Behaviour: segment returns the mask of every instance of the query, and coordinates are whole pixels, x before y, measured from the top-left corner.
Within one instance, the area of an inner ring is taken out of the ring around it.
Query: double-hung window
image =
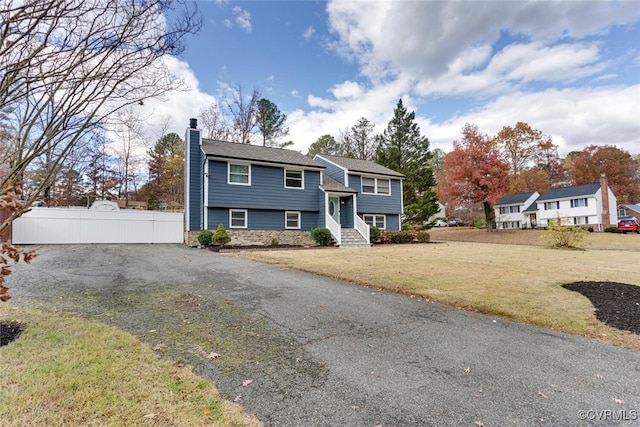
[[[251,185],[250,174],[250,165],[246,164],[240,164],[228,163],[228,183],[238,185]]]
[[[579,207],[586,207],[588,204],[588,199],[586,198],[579,198],[577,199],[571,199],[571,206],[572,208]]]
[[[369,178],[363,177],[362,180],[362,193],[375,194],[375,178]]]
[[[230,228],[247,228],[247,210],[239,209],[231,209],[229,212],[230,217],[229,220]]]
[[[304,189],[304,175],[302,170],[285,169],[285,188],[289,188]]]
[[[374,226],[380,229],[386,229],[386,223],[385,219],[386,219],[385,215],[380,215],[364,214],[363,217],[364,222],[370,226]]]
[[[554,201],[552,202],[545,202],[544,205],[545,210],[559,209],[561,207],[559,206],[560,202],[558,201]]]
[[[300,229],[301,227],[301,216],[300,212],[292,211],[286,211],[285,214],[285,228],[288,229]]]
[[[362,193],[369,194],[377,194],[390,195],[390,180],[388,179],[362,177]]]

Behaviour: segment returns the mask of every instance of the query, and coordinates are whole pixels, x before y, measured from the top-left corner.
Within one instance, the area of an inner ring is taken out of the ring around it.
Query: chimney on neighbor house
[[[604,228],[610,226],[610,216],[609,195],[609,191],[608,182],[605,174],[601,174],[600,179],[601,190],[602,200],[602,224]]]
[[[197,119],[195,118],[190,118],[189,121],[189,127],[192,129],[197,129]]]

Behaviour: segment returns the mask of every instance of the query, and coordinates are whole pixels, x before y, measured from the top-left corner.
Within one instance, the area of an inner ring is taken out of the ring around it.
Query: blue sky
[[[247,94],[255,88],[287,115],[294,148],[305,153],[310,144],[326,133],[336,137],[364,116],[375,125],[375,133],[384,131],[399,98],[415,113],[423,135],[429,138],[433,147],[448,151],[465,123],[476,123],[485,134],[494,135],[503,127],[523,121],[551,136],[563,155],[590,145],[615,145],[634,154],[640,153],[640,1],[600,2],[596,1],[548,2],[502,1],[449,2],[365,0],[359,1],[198,1],[204,24],[201,32],[187,40],[187,52],[180,58],[168,58],[167,66],[186,80],[191,91],[173,95],[163,102],[148,103],[156,118],[171,116],[171,130],[183,135],[189,117],[197,117],[199,111],[214,102],[224,103],[228,88],[240,85]]]

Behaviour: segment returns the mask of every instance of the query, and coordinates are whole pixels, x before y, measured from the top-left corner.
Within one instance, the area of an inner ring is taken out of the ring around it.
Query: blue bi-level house
[[[382,229],[399,230],[401,226],[403,175],[369,161],[318,154],[314,159],[292,150],[226,142],[202,138],[196,119],[191,119],[185,140],[185,227],[187,243],[194,242],[202,229],[214,230],[220,223],[226,228],[234,245],[270,245],[276,241],[281,244],[310,245],[310,230],[320,227],[328,228],[337,244],[342,247],[369,246],[369,226],[374,225]]]

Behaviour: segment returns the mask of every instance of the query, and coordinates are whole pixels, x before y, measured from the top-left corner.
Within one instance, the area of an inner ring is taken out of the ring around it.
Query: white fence
[[[183,213],[167,213],[151,211],[140,211],[130,210],[108,211],[67,208],[34,208],[14,221],[12,225],[12,243],[17,244],[66,244],[89,243],[183,243]]]

